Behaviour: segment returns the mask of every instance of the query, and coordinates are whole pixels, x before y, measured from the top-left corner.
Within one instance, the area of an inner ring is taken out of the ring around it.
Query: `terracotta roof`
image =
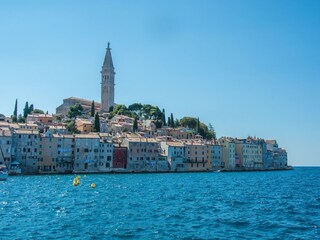
[[[165,143],[169,146],[178,147],[184,147],[184,144],[180,142],[167,142]]]
[[[70,138],[68,139],[74,138],[74,135],[68,134],[53,134],[51,135],[55,138]]]
[[[156,143],[157,141],[155,139],[149,138],[127,138],[128,142],[149,142]]]
[[[85,139],[86,138],[95,139],[99,139],[100,138],[98,134],[77,134],[76,133],[75,138],[81,138]]]
[[[7,130],[0,128],[0,137],[8,137],[12,136],[11,131],[9,130]]]
[[[21,129],[16,129],[14,132],[17,134],[35,134],[33,135],[39,134],[39,131],[35,130]]]
[[[80,98],[74,97],[69,97],[71,98],[67,98],[63,100],[73,100],[77,101],[82,104],[86,105],[90,105],[91,107],[92,101]],[[97,102],[95,102],[95,106],[98,107],[96,106],[101,106],[101,104]]]

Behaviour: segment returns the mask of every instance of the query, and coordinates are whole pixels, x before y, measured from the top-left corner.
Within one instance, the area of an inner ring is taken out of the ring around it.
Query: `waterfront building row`
[[[50,173],[93,172],[128,171],[133,172],[147,171],[152,172],[179,171],[205,171],[222,169],[235,170],[244,170],[283,168],[287,167],[287,154],[285,150],[279,147],[275,140],[267,140],[252,138],[240,139],[223,137],[215,141],[207,141],[192,139],[179,140],[170,136],[149,138],[143,137],[137,134],[118,135],[116,136],[105,133],[73,134],[56,134],[49,130],[43,134],[37,130],[18,128],[20,129],[10,129],[2,127],[0,131],[1,160],[9,166],[11,162],[19,162],[23,174]]]

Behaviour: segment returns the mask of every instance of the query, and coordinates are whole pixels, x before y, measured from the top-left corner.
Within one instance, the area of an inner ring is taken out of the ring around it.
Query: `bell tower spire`
[[[115,73],[112,58],[110,44],[108,41],[108,43],[105,56],[104,61],[101,72],[101,112],[109,112],[110,107],[114,107],[114,81]]]

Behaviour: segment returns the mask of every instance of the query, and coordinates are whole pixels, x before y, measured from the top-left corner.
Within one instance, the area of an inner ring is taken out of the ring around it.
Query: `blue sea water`
[[[81,185],[76,187],[72,186],[72,181],[75,175],[27,176],[9,177],[7,181],[0,182],[0,239],[320,239],[320,168],[297,168],[291,171],[256,172],[204,173],[150,174],[81,175]],[[96,188],[89,187],[92,182],[96,183]]]

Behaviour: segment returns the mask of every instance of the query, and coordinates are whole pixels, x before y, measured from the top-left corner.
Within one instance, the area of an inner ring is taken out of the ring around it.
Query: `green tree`
[[[12,120],[13,122],[17,122],[18,118],[18,105],[17,107],[18,103],[18,101],[16,98],[15,104]]]
[[[23,117],[26,118],[27,118],[27,116],[29,112],[29,107],[28,100],[25,105],[25,107],[23,111]]]
[[[34,106],[35,105],[31,104],[28,110],[28,114],[32,113],[33,109],[34,111]]]
[[[93,100],[91,104],[91,109],[90,116],[93,117],[95,116],[95,103]]]
[[[17,122],[20,123],[25,123],[25,118],[21,115],[23,114],[19,114],[18,119],[17,117]]]
[[[130,105],[129,104],[128,109],[131,111],[139,111],[142,109],[143,105],[140,103],[134,103]]]
[[[200,123],[199,116],[197,119],[196,132],[199,133],[200,133]]]
[[[182,117],[184,118],[180,119],[180,123],[183,127],[187,127],[192,129],[196,131],[197,134],[201,135],[204,139],[208,139],[208,140],[212,139],[216,139],[216,135],[214,130],[211,124],[208,125],[210,126],[211,125],[211,128],[208,128],[208,126],[203,123],[200,122],[199,118],[189,117]]]
[[[62,118],[62,116],[60,115],[56,115],[55,117],[56,121],[61,122]]]
[[[151,117],[151,110],[153,107],[152,105],[148,104],[144,104],[142,108],[142,114],[145,120],[146,119],[150,119]]]
[[[167,126],[170,127],[171,125],[171,120],[169,115],[167,122]]]
[[[100,120],[98,112],[97,114],[96,112],[94,121],[93,130],[95,132],[100,132]]]
[[[76,134],[80,133],[79,129],[78,131],[75,124],[75,121],[73,120],[71,120],[67,122],[66,127],[69,133],[72,134]]]
[[[127,108],[125,105],[121,104],[117,105],[116,105],[113,110],[114,115],[115,114],[122,115],[129,110]]]
[[[217,139],[215,130],[214,129],[211,123],[209,123],[208,128],[209,129],[208,138],[216,140]]]
[[[192,117],[182,117],[184,118],[180,119],[180,122],[181,126],[186,127],[193,129],[196,129],[197,123],[197,119]]]
[[[180,127],[181,125],[179,120],[177,118],[175,121],[175,127]]]
[[[162,112],[162,123],[165,127],[166,126],[166,122],[165,109],[163,109]]]
[[[158,120],[157,120],[153,123],[155,123],[156,128],[161,128],[162,126],[162,121]]]
[[[137,118],[134,118],[133,128],[133,132],[136,132],[138,129],[138,122]]]
[[[173,113],[171,113],[170,120],[170,127],[174,128],[175,126],[174,120]]]
[[[77,116],[81,116],[82,114],[83,109],[82,104],[81,106],[78,102],[76,105],[70,107],[70,109],[67,115],[70,118],[76,118]]]
[[[40,109],[35,109],[31,112],[34,114],[44,114],[44,111]]]

